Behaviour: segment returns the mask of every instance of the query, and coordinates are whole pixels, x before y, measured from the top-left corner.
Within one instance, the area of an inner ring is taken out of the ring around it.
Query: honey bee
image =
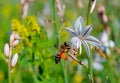
[[[70,49],[70,45],[65,42],[63,43],[65,44],[62,44],[56,54],[55,59],[55,60],[56,65],[61,59],[61,58],[65,59],[66,58],[66,54],[65,53]]]
[[[68,60],[69,57],[73,60],[80,64],[81,65],[82,65],[88,68],[85,64],[76,58],[78,56],[76,56],[78,52],[78,48],[74,48],[69,45],[71,44],[69,44],[65,42],[63,42],[65,43],[61,45],[56,54],[55,59],[55,63],[58,64],[60,62],[61,58]],[[67,55],[67,56],[66,57],[66,55]]]

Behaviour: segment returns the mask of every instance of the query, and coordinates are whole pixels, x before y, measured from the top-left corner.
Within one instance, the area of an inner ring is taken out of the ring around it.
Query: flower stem
[[[57,49],[59,47],[60,41],[59,32],[58,34],[59,29],[58,31],[59,24],[57,12],[56,4],[56,0],[52,0],[53,13],[54,23],[54,34],[53,34],[56,40]],[[66,72],[66,70],[64,68],[64,63],[65,62],[61,61],[61,65],[63,73],[65,83],[68,83]]]
[[[8,79],[9,83],[13,83],[11,81],[11,64],[10,66],[11,62],[11,58],[12,50],[10,47],[10,54],[9,52],[10,56],[9,54],[8,65]]]
[[[90,56],[88,56],[88,62],[89,68],[90,78],[89,76],[90,80],[90,83],[94,83],[93,77],[92,64],[92,52]],[[89,0],[88,6],[87,17],[87,26],[89,23],[90,13],[91,1],[93,0]]]
[[[64,67],[64,63],[65,62],[61,61],[61,64],[63,72],[64,79],[65,83],[68,83],[67,74],[66,73],[66,69]]]
[[[88,57],[89,70],[90,76],[89,78],[90,80],[90,83],[94,83],[93,77],[92,64],[92,55],[91,55],[89,56]]]
[[[59,31],[58,28],[58,23],[59,25],[57,12],[56,5],[56,0],[52,0],[53,2],[52,3],[53,9],[53,13],[54,25],[54,34],[53,35],[55,36],[57,48],[59,45],[59,37],[58,34],[59,36],[58,31]]]

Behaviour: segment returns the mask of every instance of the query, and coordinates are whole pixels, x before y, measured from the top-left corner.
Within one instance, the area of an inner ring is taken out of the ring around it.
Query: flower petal
[[[100,71],[103,70],[104,67],[103,67],[102,63],[95,61],[94,61],[92,65],[93,65],[93,68]]]
[[[89,54],[90,56],[90,50],[88,45],[86,41],[84,39],[82,42],[84,46],[88,56]]]
[[[81,45],[81,41],[78,37],[74,37],[71,39],[72,47],[77,48],[79,48]]]
[[[92,25],[89,25],[85,27],[83,33],[82,31],[82,36],[86,36],[89,35],[92,30]]]
[[[109,42],[109,46],[110,48],[114,48],[115,47],[115,43],[111,40]]]
[[[102,42],[104,46],[109,47],[109,43],[108,42],[109,40],[108,35],[106,31],[104,31],[101,36],[101,42]]]
[[[99,40],[92,36],[89,36],[85,37],[85,39],[86,41],[94,46],[101,46],[102,44]]]
[[[71,34],[75,36],[76,34],[74,30],[70,28],[67,28],[66,26],[65,30]]]
[[[75,32],[80,35],[82,33],[84,26],[84,21],[82,17],[81,16],[79,17],[78,18],[75,23]]]

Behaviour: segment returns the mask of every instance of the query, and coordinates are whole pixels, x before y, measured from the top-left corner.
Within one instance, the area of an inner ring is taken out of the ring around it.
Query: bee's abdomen
[[[61,59],[60,53],[59,55],[58,53],[55,57],[55,63],[57,64]]]

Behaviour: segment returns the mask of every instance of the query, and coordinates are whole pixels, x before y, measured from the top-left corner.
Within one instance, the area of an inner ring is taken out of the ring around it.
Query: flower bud
[[[17,53],[13,55],[15,56],[12,57],[11,63],[11,67],[15,67],[16,64],[18,59],[18,54]]]
[[[16,40],[11,43],[11,47],[15,47],[18,43],[19,45],[19,40]]]
[[[94,9],[96,4],[96,0],[92,0],[91,3],[90,15],[92,13]]]
[[[60,0],[56,0],[57,11],[59,16],[62,17],[64,16],[65,5],[62,5],[62,2]]]
[[[105,7],[103,5],[99,4],[97,9],[98,11],[98,13],[105,13]]]
[[[10,46],[11,44],[11,43],[15,41],[17,39],[19,39],[19,34],[17,33],[12,33],[10,37]]]
[[[77,0],[77,3],[80,8],[83,8],[83,1],[79,0]]]
[[[27,16],[28,12],[29,4],[29,0],[21,0],[22,12],[22,19],[23,19]]]
[[[29,6],[28,3],[25,3],[22,7],[22,19],[24,19],[27,15],[28,14],[28,10]]]
[[[4,54],[6,57],[7,59],[9,56],[10,49],[8,43],[6,43],[4,47]]]
[[[103,23],[106,24],[108,23],[108,18],[106,14],[103,14],[102,19]]]

